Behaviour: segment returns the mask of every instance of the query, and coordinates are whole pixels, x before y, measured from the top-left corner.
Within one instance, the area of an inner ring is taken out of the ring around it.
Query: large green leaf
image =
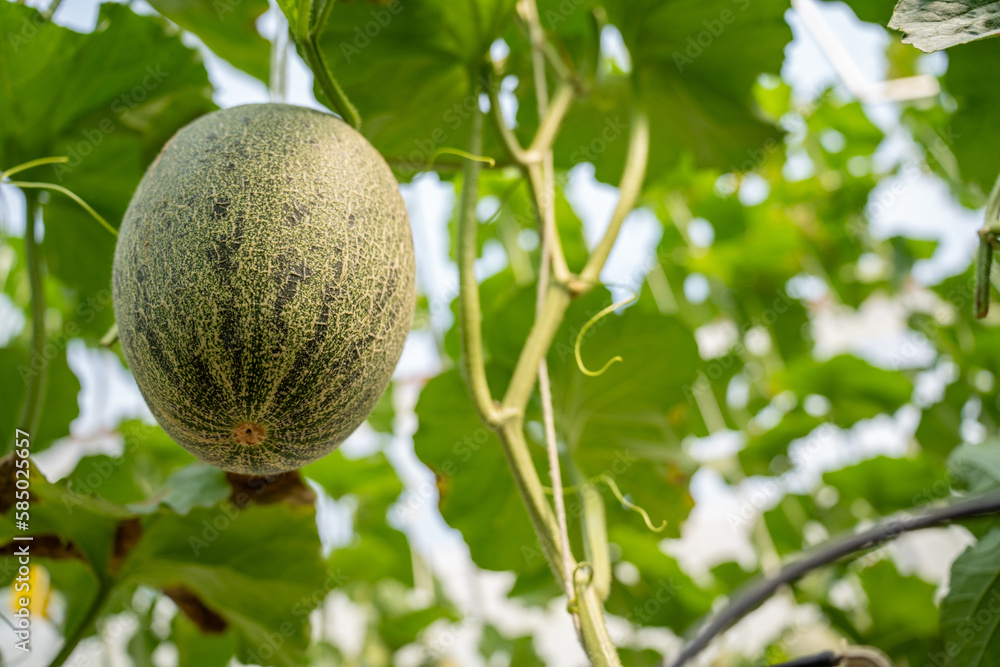
[[[948,70],[944,78],[944,86],[958,104],[949,125],[941,135],[957,159],[959,169],[964,180],[977,187],[980,193],[987,193],[996,179],[998,170],[995,157],[1000,146],[1000,129],[992,118],[1000,98],[1000,93],[993,87],[982,83],[1000,74],[1000,40],[990,39],[954,47],[948,50]]]
[[[613,478],[624,493],[654,516],[656,522],[666,519],[673,535],[693,504],[686,490],[686,471],[677,431],[683,432],[685,416],[695,409],[692,393],[700,363],[694,336],[677,318],[632,308],[619,315],[611,314],[596,322],[582,337],[581,356],[588,369],[598,369],[616,355],[622,358],[597,377],[586,376],[578,366],[574,351],[577,337],[587,321],[611,302],[609,293],[599,289],[573,304],[562,327],[558,330],[549,359],[552,381],[555,419],[574,458],[587,478],[605,474]],[[639,516],[624,517],[618,520],[640,521]]]
[[[968,548],[952,565],[949,590],[941,605],[941,627],[949,650],[950,664],[966,667],[983,667],[996,664],[1000,659],[1000,615],[997,611],[1000,592],[1000,529],[993,529],[977,544]]]
[[[255,23],[268,8],[267,0],[151,0],[150,4],[161,14],[199,37],[209,49],[236,67],[268,84],[270,44],[256,31]]]
[[[992,491],[1000,487],[1000,443],[991,440],[979,445],[966,444],[954,450],[948,460],[949,471],[957,486],[968,489],[973,495]]]
[[[81,34],[42,20],[40,13],[24,5],[7,2],[0,4],[0,28],[7,37],[0,46],[0,164],[4,169],[39,157],[66,155],[68,164],[39,168],[18,176],[24,180],[54,182],[76,192],[115,227],[123,216],[130,197],[145,168],[162,145],[178,128],[212,108],[209,79],[197,52],[183,45],[178,35],[171,35],[163,19],[138,15],[122,4],[102,4],[97,26],[92,34]],[[54,275],[80,294],[80,308],[75,319],[84,332],[99,337],[111,322],[110,277],[114,238],[64,195],[53,193],[46,207],[45,259]]]
[[[320,38],[320,47],[330,69],[363,119],[362,131],[393,167],[407,174],[426,168],[436,150],[443,147],[464,148],[468,140],[468,120],[480,101],[472,91],[471,84],[479,77],[491,43],[503,33],[513,14],[514,0],[462,0],[454,3],[441,0],[412,0],[379,4],[338,2]],[[284,9],[293,25],[299,11],[285,4]],[[500,147],[488,141],[485,153],[496,156]]]
[[[437,477],[440,510],[447,523],[461,532],[477,565],[490,570],[515,570],[520,573],[546,567],[527,515],[515,488],[499,441],[496,436],[479,422],[464,384],[457,370],[443,373],[429,382],[423,389],[416,409],[420,424],[414,438],[416,451],[421,460],[432,469]]]
[[[649,179],[664,175],[685,155],[701,166],[712,166],[725,171],[744,171],[758,167],[757,155],[765,155],[778,145],[779,132],[761,118],[750,91],[760,73],[780,71],[784,48],[792,36],[783,18],[788,4],[777,0],[754,2],[723,0],[700,1],[688,0],[623,2],[612,0],[604,3],[610,22],[619,28],[632,61],[632,77],[611,76],[596,84],[586,105],[579,105],[569,118],[557,144],[557,163],[566,168],[582,160],[595,163],[601,181],[617,183],[623,167],[630,110],[639,105],[649,113],[651,124]],[[568,21],[557,26],[572,26]]]
[[[279,503],[266,506],[251,506],[241,511],[233,505],[193,510],[186,516],[163,514],[152,517],[144,524],[142,539],[129,555],[119,574],[120,579],[147,584],[156,588],[182,585],[193,591],[208,608],[225,618],[238,633],[238,656],[242,661],[268,665],[299,666],[309,640],[308,623],[309,611],[323,600],[330,588],[320,556],[320,547],[313,508],[293,507]]]

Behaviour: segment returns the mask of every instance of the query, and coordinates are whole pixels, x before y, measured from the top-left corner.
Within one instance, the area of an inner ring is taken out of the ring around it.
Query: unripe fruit
[[[414,304],[414,255],[408,217],[394,177],[381,156],[358,132],[330,114],[282,104],[258,104],[222,110],[204,116],[177,132],[150,166],[133,197],[120,230],[113,268],[113,297],[122,350],[146,402],[162,427],[174,440],[202,460],[227,470],[248,474],[269,474],[295,469],[329,453],[363,422],[388,385],[410,326]]]

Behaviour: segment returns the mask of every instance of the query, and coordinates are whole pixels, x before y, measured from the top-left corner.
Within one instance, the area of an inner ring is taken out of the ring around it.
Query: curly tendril
[[[667,521],[663,520],[658,528],[654,526],[646,510],[630,501],[624,497],[614,480],[606,473],[598,476],[598,478],[605,482],[609,488],[619,501],[627,508],[640,514],[649,530],[655,533],[663,532],[667,525]]]
[[[619,502],[628,509],[641,515],[647,528],[651,531],[656,533],[663,532],[669,523],[665,520],[661,521],[660,526],[654,526],[648,512],[643,508],[627,499],[621,491],[612,477],[605,472],[592,478],[581,484],[562,488],[564,494],[577,492],[584,486],[598,482],[604,482],[614,495]],[[543,486],[543,491],[550,495],[554,492],[551,487]]]
[[[637,299],[637,295],[633,295],[629,298],[613,304],[603,309],[587,321],[580,330],[577,336],[574,348],[575,355],[578,367],[586,375],[592,377],[596,377],[601,375],[607,371],[610,366],[617,362],[623,361],[622,357],[617,355],[608,360],[599,370],[595,371],[589,370],[584,364],[581,353],[581,347],[583,339],[589,329],[601,319],[617,309],[633,302]]]

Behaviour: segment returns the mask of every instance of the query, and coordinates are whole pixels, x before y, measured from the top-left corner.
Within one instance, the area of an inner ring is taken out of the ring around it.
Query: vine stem
[[[1000,232],[1000,177],[999,175],[989,195],[985,209],[985,218],[984,225],[978,232],[980,241],[976,259],[974,294],[974,313],[977,320],[985,317],[988,313],[990,302],[990,277],[992,266],[994,246],[997,242],[997,236]]]
[[[25,249],[30,292],[32,320],[31,348],[28,367],[37,359],[41,359],[46,340],[46,326],[45,322],[46,306],[44,287],[45,270],[39,255],[40,249],[37,240],[36,231],[38,212],[38,197],[35,192],[24,192],[26,203]],[[39,369],[32,369],[28,376],[26,386],[26,397],[18,422],[25,432],[36,433],[40,420],[42,406],[46,390],[48,365],[43,363]]]
[[[59,652],[48,667],[60,667],[69,659],[79,643],[90,631],[95,624],[112,591],[113,586],[103,581],[99,586],[97,593],[86,614],[71,636],[67,638]]]
[[[704,649],[715,636],[723,632],[738,620],[758,607],[780,588],[802,577],[810,572],[854,553],[877,546],[881,542],[895,538],[904,533],[937,526],[963,518],[1000,512],[1000,493],[989,493],[915,514],[887,520],[860,533],[837,537],[814,549],[808,554],[784,567],[776,574],[755,584],[736,597],[696,634],[672,663],[662,662],[663,666],[681,667]]]
[[[563,586],[568,595],[574,588],[574,583],[571,577],[574,567],[570,546],[560,463],[549,374],[546,360],[543,355],[538,367],[538,379],[542,408],[544,430],[549,467],[549,476],[553,491],[553,501],[559,534],[564,579]],[[542,235],[541,262],[538,282],[536,310],[536,317],[540,314],[544,306],[543,300],[548,286],[551,260],[548,235]],[[580,615],[574,611],[572,615],[577,632],[581,633]]]
[[[306,2],[299,9],[297,25],[293,28],[296,40],[301,47],[307,63],[321,89],[336,112],[349,124],[357,130],[361,125],[360,113],[350,101],[330,70],[319,48],[318,39],[332,11],[334,0],[326,0],[316,12],[313,2]]]
[[[459,303],[459,333],[461,341],[461,366],[479,417],[488,426],[496,423],[496,412],[485,372],[481,325],[481,308],[479,290],[474,271],[474,265],[477,254],[477,222],[475,210],[478,197],[478,180],[482,164],[476,159],[466,159],[464,165],[458,227]],[[482,145],[482,114],[477,108],[472,115],[467,153],[478,156]],[[478,93],[478,85],[473,79],[472,88],[473,96]]]
[[[648,116],[643,111],[636,111],[632,116],[629,133],[629,142],[624,169],[619,188],[619,198],[604,235],[592,253],[580,275],[581,282],[585,284],[595,284],[617,238],[624,220],[634,207],[642,188],[648,162],[649,142],[649,125]]]

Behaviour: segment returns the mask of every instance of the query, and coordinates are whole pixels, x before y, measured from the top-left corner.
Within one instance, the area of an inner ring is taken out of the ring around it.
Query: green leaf
[[[222,471],[197,463],[193,456],[172,441],[160,427],[148,425],[138,421],[128,421],[119,426],[119,430],[124,440],[124,451],[122,457],[114,458],[103,454],[82,458],[65,482],[66,488],[82,496],[94,496],[128,507],[129,511],[136,513],[150,513],[164,504],[183,514],[193,506],[210,507],[228,497],[231,490]]]
[[[194,509],[186,516],[163,514],[152,516],[144,526],[142,539],[129,555],[119,574],[120,579],[158,587],[182,585],[192,590],[207,607],[224,617],[238,633],[239,660],[267,665],[299,666],[309,641],[308,618],[310,610],[323,599],[330,588],[320,556],[320,547],[313,509],[276,504],[267,506],[251,506],[241,511],[229,503],[211,510]]]
[[[930,2],[926,0],[899,0],[888,26],[906,33],[903,43],[912,44],[922,51],[931,52],[1000,34],[1000,4],[992,0],[954,0],[943,4]]]
[[[598,368],[617,355],[623,358],[598,377],[587,376],[578,368],[573,348],[578,334],[590,318],[612,302],[605,290],[596,290],[571,306],[565,321],[557,333],[549,357],[555,419],[573,456],[586,478],[606,474],[613,478],[621,489],[635,503],[648,511],[656,524],[665,519],[674,535],[693,504],[686,490],[687,465],[675,429],[692,408],[691,394],[700,362],[694,336],[677,318],[632,308],[599,320],[584,334],[580,351],[587,368]],[[617,514],[617,520],[642,523],[638,515]]]
[[[975,545],[966,549],[952,565],[949,591],[941,605],[941,628],[946,641],[951,664],[973,667],[985,667],[1000,662],[1000,616],[996,612],[1000,593],[1000,529],[994,529]]]
[[[830,421],[846,428],[863,419],[868,419],[880,414],[893,412],[909,401],[912,393],[912,382],[901,373],[877,368],[862,359],[848,355],[840,355],[823,362],[803,359],[788,368],[782,384],[802,397],[815,393],[828,398],[831,404]]]
[[[395,416],[395,411],[393,403],[393,386],[391,383],[368,416],[367,420],[370,426],[376,431],[381,433],[392,434]]]
[[[923,449],[939,457],[946,457],[962,440],[961,433],[962,409],[972,393],[968,384],[964,382],[954,382],[946,388],[943,399],[939,402],[923,410],[915,436]]]
[[[267,0],[151,0],[150,4],[160,13],[184,29],[197,35],[210,50],[233,65],[267,84],[268,80],[270,49],[270,43],[258,34],[255,23],[268,8]]]
[[[928,503],[948,495],[950,491],[944,472],[925,458],[908,459],[880,456],[836,471],[824,473],[823,480],[837,489],[840,503],[850,506],[857,501],[864,501],[874,509],[876,514],[882,516]]]
[[[711,609],[713,594],[701,588],[685,574],[675,560],[659,549],[660,538],[644,529],[619,525],[610,527],[609,540],[621,548],[622,559],[635,565],[641,573],[638,582],[627,584],[615,579],[607,606],[608,610],[623,617],[633,625],[667,627],[679,633]]]
[[[488,570],[514,570],[520,573],[548,568],[508,469],[500,443],[496,436],[479,422],[459,372],[453,369],[433,378],[422,390],[416,409],[420,425],[414,436],[414,445],[418,456],[437,476],[440,510],[446,522],[461,532],[477,565]]]
[[[755,154],[778,144],[778,129],[762,120],[750,92],[760,73],[780,71],[784,47],[792,37],[783,17],[788,5],[777,0],[754,2],[715,0],[695,4],[676,1],[643,0],[636,2],[606,1],[609,20],[620,30],[632,61],[631,82],[623,77],[609,77],[594,89],[590,103],[568,118],[557,147],[557,163],[562,166],[581,161],[595,162],[598,179],[617,184],[623,165],[626,142],[623,138],[632,105],[638,105],[649,111],[651,143],[648,181],[665,175],[682,156],[690,156],[698,166],[712,166],[725,171],[745,171],[756,166]]]
[[[990,440],[985,443],[977,445],[967,444],[955,449],[948,460],[949,473],[956,480],[956,485],[966,489],[973,494],[979,494],[995,490],[1000,486],[1000,443],[994,440]]]
[[[116,227],[144,170],[164,142],[183,125],[213,108],[209,79],[197,52],[183,45],[178,34],[168,34],[165,22],[155,16],[139,16],[122,4],[103,4],[94,33],[80,34],[41,19],[41,13],[24,5],[4,2],[0,7],[0,25],[7,37],[0,46],[0,75],[5,91],[0,100],[0,168],[8,168],[33,159],[55,155],[66,155],[70,162],[33,169],[17,176],[24,180],[57,183],[78,194]],[[53,274],[79,294],[82,311],[75,314],[76,325],[96,340],[111,325],[110,280],[114,238],[64,195],[52,192],[45,207],[46,231],[43,247],[46,263]]]
[[[178,664],[196,664],[200,667],[227,667],[236,650],[236,637],[233,631],[229,630],[221,634],[208,634],[201,631],[182,613],[176,613],[171,623],[170,640],[176,645],[178,652]]]
[[[784,472],[791,463],[787,458],[788,447],[796,440],[806,437],[823,423],[822,419],[808,414],[799,409],[785,415],[775,427],[762,433],[751,435],[745,448],[739,452],[738,457],[747,475],[765,475]],[[778,462],[781,465],[776,465],[775,459],[780,456],[787,456]]]
[[[491,43],[502,35],[513,15],[514,0],[462,0],[456,3],[439,0],[398,1],[382,4],[337,2],[320,39],[320,48],[333,75],[359,111],[363,122],[362,131],[393,167],[408,174],[425,169],[435,150],[445,147],[463,148],[467,145],[468,119],[479,104],[478,96],[470,94],[472,81],[479,76]],[[487,140],[484,152],[497,158],[501,150],[497,140]],[[299,11],[288,12],[290,3],[285,3],[286,14],[293,25]],[[457,162],[453,157],[444,155],[440,162]]]
[[[957,108],[946,127],[939,130],[935,140],[949,147],[957,160],[961,176],[969,185],[978,190],[977,202],[982,203],[997,177],[998,170],[995,157],[1000,147],[1000,129],[992,119],[1000,99],[1000,92],[991,86],[983,86],[982,82],[1000,74],[1000,42],[991,39],[954,47],[948,51],[948,70],[943,79],[944,87],[957,103]]]
[[[223,471],[205,464],[196,463],[179,469],[168,477],[163,487],[152,498],[182,515],[188,514],[194,508],[210,508],[228,498],[232,490]],[[155,505],[142,504],[142,511],[148,512],[155,510]],[[139,509],[133,504],[132,509]]]
[[[506,655],[508,659],[506,664],[515,665],[519,667],[541,667],[545,665],[535,652],[533,645],[533,638],[529,636],[510,638],[492,625],[486,625],[483,630],[479,645],[480,652],[487,660],[488,664],[492,664],[493,658],[496,654]]]
[[[384,523],[359,527],[358,535],[351,544],[333,549],[328,559],[328,568],[332,579],[337,587],[346,590],[356,588],[367,589],[370,583],[386,579],[394,579],[408,586],[413,586],[413,569],[409,544],[404,534]]]
[[[302,474],[320,484],[329,495],[336,500],[351,494],[357,501],[356,525],[367,526],[384,522],[387,509],[399,497],[403,487],[390,464],[382,453],[359,459],[348,459],[338,450],[303,468]]]
[[[859,576],[868,599],[868,611],[872,619],[875,644],[888,651],[912,638],[932,637],[938,632],[938,621],[935,611],[934,599],[935,585],[914,576],[902,576],[890,561],[882,561],[861,571]]]

